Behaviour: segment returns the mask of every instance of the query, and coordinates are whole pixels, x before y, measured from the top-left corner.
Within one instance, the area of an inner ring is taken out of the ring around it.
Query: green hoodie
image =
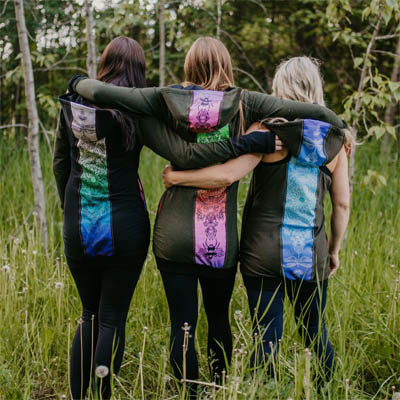
[[[78,82],[76,89],[79,94],[98,104],[130,111],[140,115],[157,117],[166,123],[183,138],[191,142],[218,142],[239,136],[241,124],[246,129],[254,122],[273,117],[283,117],[288,119],[303,118],[311,118],[321,120],[342,127],[342,121],[329,109],[317,105],[284,100],[254,92],[250,92],[237,88],[231,88],[223,92],[202,90],[196,86],[193,91],[180,88],[121,88],[94,80],[86,79]],[[166,191],[160,201],[154,230],[153,249],[157,258],[184,264],[195,264],[218,269],[236,267],[239,251],[237,228],[237,194],[238,184],[234,183],[230,187],[213,190],[202,190],[186,187],[174,187]],[[151,123],[140,125],[143,135],[152,135],[154,128]],[[289,140],[296,140],[295,135],[289,136]]]

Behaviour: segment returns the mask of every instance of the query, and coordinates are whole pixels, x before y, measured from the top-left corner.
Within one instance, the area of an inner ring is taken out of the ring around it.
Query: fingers
[[[279,137],[276,136],[275,143],[275,151],[280,151],[284,148],[284,144]]]

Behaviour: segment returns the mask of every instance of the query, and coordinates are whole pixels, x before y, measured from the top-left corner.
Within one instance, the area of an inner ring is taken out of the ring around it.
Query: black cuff
[[[71,92],[76,92],[76,86],[80,81],[84,79],[88,79],[88,77],[83,75],[75,75],[69,80],[68,85],[68,91]]]
[[[254,131],[246,135],[241,136],[232,140],[235,149],[239,155],[250,153],[260,153],[267,154],[275,152],[275,140],[276,136],[273,132],[265,131]]]

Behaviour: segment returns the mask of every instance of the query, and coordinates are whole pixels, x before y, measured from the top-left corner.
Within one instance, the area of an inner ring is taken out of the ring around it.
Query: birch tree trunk
[[[395,54],[396,54],[391,75],[391,81],[395,82],[399,81],[400,65],[400,35],[397,42]],[[384,122],[388,124],[393,126],[395,121],[396,104],[391,104],[386,109],[385,113]],[[388,153],[389,149],[390,139],[388,132],[382,139],[381,147],[381,151],[384,155]]]
[[[159,86],[164,88],[165,84],[165,5],[164,0],[159,0],[159,38],[160,42],[159,55]]]
[[[32,67],[30,51],[24,14],[24,7],[23,0],[14,0],[15,13],[18,33],[19,44],[22,57],[22,63],[24,74],[25,93],[28,116],[28,145],[30,165],[34,198],[34,207],[42,237],[43,246],[47,249],[48,241],[47,224],[45,210],[45,200],[42,174],[41,170],[39,150],[39,121],[36,102],[34,79]]]
[[[217,0],[217,20],[216,33],[216,37],[219,41],[220,40],[221,28],[221,19],[222,15],[221,8],[221,1],[223,0]]]
[[[354,136],[354,140],[357,140],[358,129],[360,120],[361,100],[363,91],[365,86],[365,79],[367,72],[367,65],[366,60],[368,60],[372,51],[375,46],[377,36],[379,32],[382,21],[382,17],[380,14],[377,24],[376,24],[370,41],[367,48],[364,58],[363,68],[362,69],[359,82],[358,91],[357,89],[358,94],[355,106],[355,113],[357,117],[353,122],[352,128]],[[356,146],[354,146],[350,159],[349,168],[349,172],[350,194],[353,190],[354,181],[355,161]]]
[[[96,48],[95,37],[93,17],[93,9],[91,5],[91,0],[85,0],[86,24],[86,36],[88,52],[87,55],[87,66],[88,74],[89,78],[95,79],[97,74],[97,69]]]

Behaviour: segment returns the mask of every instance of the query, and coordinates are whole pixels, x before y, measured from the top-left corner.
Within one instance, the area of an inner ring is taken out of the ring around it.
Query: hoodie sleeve
[[[179,168],[184,169],[189,169],[200,168],[215,164],[220,163],[247,153],[262,153],[273,152],[275,149],[275,135],[271,132],[265,132],[257,131],[241,137],[237,139],[229,139],[221,141],[208,143],[191,143],[186,141],[157,119],[153,118],[144,118],[139,121],[139,128],[138,135],[140,136],[141,142],[160,156],[166,159]]]
[[[281,117],[291,120],[297,119],[310,119],[323,121],[343,129],[343,122],[334,112],[327,108],[316,104],[280,99],[273,96],[249,91],[244,99],[244,104],[247,110],[248,117],[246,122],[250,125],[251,123],[262,120],[266,118]]]
[[[168,110],[159,88],[133,88],[121,87],[105,83],[92,79],[83,79],[78,82],[75,88],[76,92],[90,101],[94,103],[102,106],[127,110],[138,115],[155,116],[162,119],[167,119],[168,115]]]
[[[56,134],[55,145],[53,160],[53,171],[56,182],[57,189],[61,202],[61,207],[64,208],[64,200],[65,190],[69,177],[71,168],[70,151],[70,147],[66,131],[66,126],[63,112],[61,110],[59,118],[57,130]]]

